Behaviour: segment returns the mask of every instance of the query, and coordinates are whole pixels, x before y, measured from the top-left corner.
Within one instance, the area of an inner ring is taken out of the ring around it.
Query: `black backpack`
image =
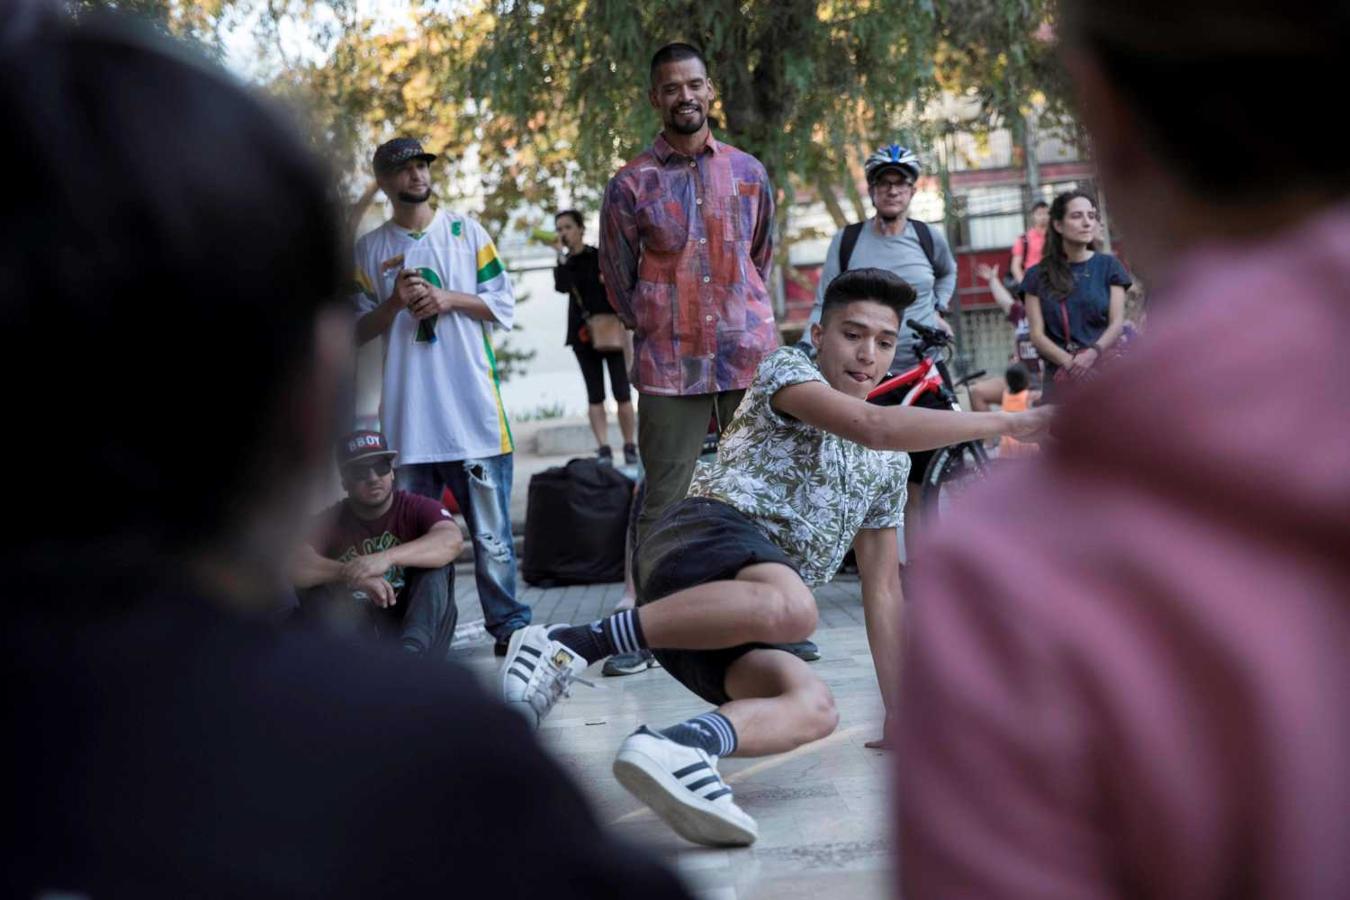
[[[529,487],[521,576],[530,584],[544,586],[617,582],[624,580],[625,542],[634,482],[611,465],[602,465],[594,458],[579,458],[532,476]]]
[[[855,247],[866,222],[857,222],[844,227],[839,250],[840,273],[847,271]],[[935,258],[935,247],[933,235],[928,224],[919,220],[909,219],[915,228],[917,237],[927,260],[936,278],[948,274],[946,271],[939,271]]]

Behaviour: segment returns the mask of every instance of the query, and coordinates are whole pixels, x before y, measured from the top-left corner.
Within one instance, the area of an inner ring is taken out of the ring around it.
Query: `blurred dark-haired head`
[[[1269,231],[1350,194],[1350,171],[1338,142],[1326,139],[1327,93],[1344,80],[1344,48],[1350,44],[1350,6],[1340,0],[1320,0],[1299,4],[1262,0],[1061,0],[1060,31],[1067,68],[1078,95],[1079,116],[1093,137],[1093,155],[1102,173],[1114,216],[1129,231],[1132,260],[1142,251],[1161,264],[1178,242],[1225,232],[1237,235]]]
[[[74,571],[88,577],[174,568],[197,554],[229,542],[243,555],[270,553],[260,511],[290,500],[327,446],[339,358],[331,340],[317,341],[316,332],[336,333],[331,304],[340,291],[340,231],[323,170],[275,114],[231,79],[137,31],[105,21],[77,26],[43,17],[0,37],[0,155],[9,161],[0,256],[3,330],[16,352],[8,356],[9,425],[22,435],[31,470],[11,477],[7,507],[25,520],[24,538],[7,550],[35,584]]]

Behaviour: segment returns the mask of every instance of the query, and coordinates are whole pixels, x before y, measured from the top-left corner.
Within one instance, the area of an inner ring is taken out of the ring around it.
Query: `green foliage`
[[[981,115],[973,122],[961,123],[977,130],[980,124],[1006,125],[1017,128],[1025,118],[1033,115],[1045,126],[1069,124],[1069,86],[1054,50],[1053,29],[1056,0],[937,0],[937,43],[934,55],[936,81],[948,94],[977,98]]]
[[[563,418],[566,414],[566,408],[562,403],[556,402],[549,404],[542,404],[531,410],[512,415],[512,420],[519,422],[543,421]]]
[[[856,0],[767,0],[752,4],[729,0],[672,3],[593,0],[572,4],[493,0],[489,6],[497,22],[492,40],[472,62],[475,95],[491,98],[491,115],[509,122],[512,131],[528,135],[534,154],[545,161],[544,176],[559,179],[572,197],[593,198],[618,166],[648,143],[660,125],[647,100],[650,55],[665,42],[683,39],[704,49],[719,96],[712,109],[720,136],[762,159],[780,189],[791,176],[808,183],[824,172],[837,179],[846,156],[859,154],[859,147],[892,138],[900,124],[934,89],[930,59],[934,19],[931,9],[921,4]]]
[[[979,123],[1014,122],[1030,107],[1053,118],[1063,111],[1064,86],[1049,43],[1036,34],[1053,21],[1053,0],[625,0],[578,0],[569,3],[520,0],[472,0],[446,5],[415,0],[397,14],[375,4],[376,17],[360,16],[355,0],[67,0],[73,12],[108,7],[137,12],[168,31],[218,45],[221,25],[251,21],[259,50],[259,68],[267,87],[310,118],[315,144],[332,161],[357,216],[373,195],[367,160],[375,144],[398,133],[415,134],[443,155],[437,182],[440,195],[452,204],[471,196],[494,233],[524,208],[551,209],[560,194],[579,206],[593,208],[613,171],[651,141],[660,123],[647,101],[649,56],[663,43],[683,39],[704,49],[718,96],[712,111],[719,136],[761,158],[781,192],[841,185],[856,208],[860,160],[870,146],[898,139],[924,147],[946,126],[926,117],[928,102],[944,91],[979,100]],[[463,184],[456,163],[472,152],[481,181]],[[322,50],[306,57],[286,48],[298,42]]]
[[[208,56],[219,59],[222,52],[220,30],[237,6],[236,0],[197,0],[191,3],[180,0],[66,0],[64,5],[68,14],[77,19],[92,13],[120,13],[137,19],[163,34],[186,40]]]
[[[872,146],[897,140],[925,151],[944,130],[1018,127],[1033,111],[1042,127],[1066,120],[1066,87],[1045,31],[1053,25],[1053,0],[576,0],[459,0],[450,4],[411,0],[406,8],[344,0],[66,0],[72,14],[111,8],[139,13],[165,32],[190,38],[219,52],[222,30],[249,25],[257,41],[259,81],[308,120],[314,145],[332,162],[338,194],[350,203],[352,230],[376,193],[368,162],[376,144],[397,134],[415,135],[442,157],[434,167],[441,202],[472,210],[494,234],[507,225],[532,225],[560,199],[581,209],[594,209],[612,172],[650,142],[660,125],[647,100],[650,56],[667,41],[683,40],[703,48],[718,95],[711,111],[718,136],[759,157],[779,191],[779,234],[795,193],[808,188],[822,198],[838,224],[866,215],[860,161]],[[929,115],[930,102],[944,94],[976,99],[976,116],[961,122],[940,122]],[[498,355],[507,373],[529,360],[505,347]]]

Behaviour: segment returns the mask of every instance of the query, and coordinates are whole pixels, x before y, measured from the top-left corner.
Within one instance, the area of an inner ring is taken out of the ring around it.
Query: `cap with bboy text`
[[[392,463],[397,457],[397,452],[390,450],[384,435],[376,431],[363,430],[350,433],[339,441],[336,451],[337,462],[340,468],[368,458],[387,457]]]
[[[395,171],[411,159],[420,159],[430,163],[438,157],[425,151],[420,142],[413,138],[401,137],[386,142],[378,147],[373,156],[373,167],[376,174],[384,174]]]

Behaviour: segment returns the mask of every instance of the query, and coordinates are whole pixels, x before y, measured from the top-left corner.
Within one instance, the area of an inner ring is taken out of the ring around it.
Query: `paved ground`
[[[881,898],[890,895],[890,850],[888,828],[888,755],[861,746],[881,731],[882,710],[863,625],[857,579],[843,578],[817,592],[821,624],[815,637],[824,657],[812,665],[834,691],[842,719],[833,736],[781,756],[755,760],[727,760],[721,767],[741,806],[759,822],[760,840],[748,849],[716,850],[692,846],[674,834],[619,786],[609,773],[613,755],[622,739],[642,722],[661,727],[707,710],[706,704],[658,669],[622,678],[601,678],[596,666],[589,671],[596,689],[578,686],[543,725],[541,738],[585,789],[600,817],[623,835],[652,849],[675,866],[699,897],[714,900],[809,897]],[[582,622],[607,614],[620,597],[622,584],[541,589],[523,586],[522,599],[535,610],[535,622]],[[492,690],[499,690],[499,664],[482,627],[471,568],[461,567],[455,588],[461,623],[454,653],[482,677]]]

